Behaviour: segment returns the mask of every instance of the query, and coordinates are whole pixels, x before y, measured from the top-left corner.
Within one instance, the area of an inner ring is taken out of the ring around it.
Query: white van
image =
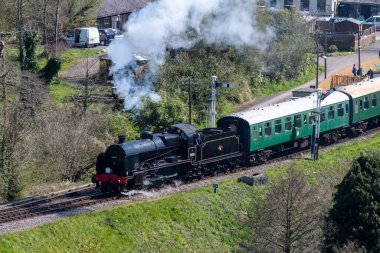
[[[77,29],[75,30],[74,41],[74,46],[87,47],[94,46],[94,47],[99,45],[100,43],[99,32],[97,28],[89,27],[87,28],[83,28]]]

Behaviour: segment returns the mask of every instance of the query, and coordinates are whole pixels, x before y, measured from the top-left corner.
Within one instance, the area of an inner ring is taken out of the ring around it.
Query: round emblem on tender
[[[222,151],[223,147],[222,145],[219,145],[218,148],[219,151]]]

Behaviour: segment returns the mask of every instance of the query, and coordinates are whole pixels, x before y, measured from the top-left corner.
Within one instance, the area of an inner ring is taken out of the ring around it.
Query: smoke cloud
[[[164,63],[167,48],[191,48],[195,43],[202,41],[207,44],[220,44],[233,46],[239,48],[244,46],[265,45],[265,40],[271,37],[270,31],[261,32],[257,27],[255,14],[256,10],[256,0],[174,0],[159,0],[150,3],[144,8],[130,16],[129,21],[123,26],[128,35],[123,40],[115,40],[110,46],[108,52],[114,63],[110,73],[114,75],[114,84],[125,100],[124,106],[126,110],[143,108],[141,100],[144,97],[156,101],[160,100],[159,95],[154,92],[153,82],[159,68]],[[136,81],[125,69],[133,68],[135,55],[145,55],[149,60],[149,73],[144,75],[144,80]]]

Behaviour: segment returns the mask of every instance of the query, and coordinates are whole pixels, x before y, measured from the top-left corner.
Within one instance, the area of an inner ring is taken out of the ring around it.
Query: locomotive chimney
[[[121,144],[125,142],[126,137],[123,135],[119,135],[118,138],[118,144]]]

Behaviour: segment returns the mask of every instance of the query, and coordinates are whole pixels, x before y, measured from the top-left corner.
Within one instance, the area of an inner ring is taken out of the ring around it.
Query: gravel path
[[[89,57],[87,62],[87,58],[78,60],[75,65],[68,69],[60,73],[60,77],[62,77],[67,83],[72,85],[73,86],[78,87],[83,83],[86,78],[86,73],[88,68],[89,72],[89,76],[91,77],[95,76],[99,73],[100,67],[100,57],[104,55],[100,55],[93,57]]]
[[[75,215],[117,206],[121,204],[129,203],[143,200],[154,199],[165,196],[206,186],[210,186],[214,183],[243,176],[249,176],[255,173],[262,173],[267,170],[272,169],[284,164],[292,162],[292,158],[284,161],[261,165],[246,170],[228,174],[222,174],[215,177],[208,178],[201,181],[185,184],[180,184],[168,186],[155,191],[135,191],[130,194],[134,195],[130,198],[127,196],[117,200],[102,203],[91,206],[73,210],[31,218],[25,220],[21,220],[3,224],[0,224],[0,235],[11,232],[22,231],[30,228],[39,226],[44,224]],[[343,143],[339,143],[325,147],[322,153],[336,148],[343,145],[348,145],[352,143],[365,141],[379,133],[374,133],[348,140]],[[310,157],[309,153],[304,153],[302,158],[306,158]]]

